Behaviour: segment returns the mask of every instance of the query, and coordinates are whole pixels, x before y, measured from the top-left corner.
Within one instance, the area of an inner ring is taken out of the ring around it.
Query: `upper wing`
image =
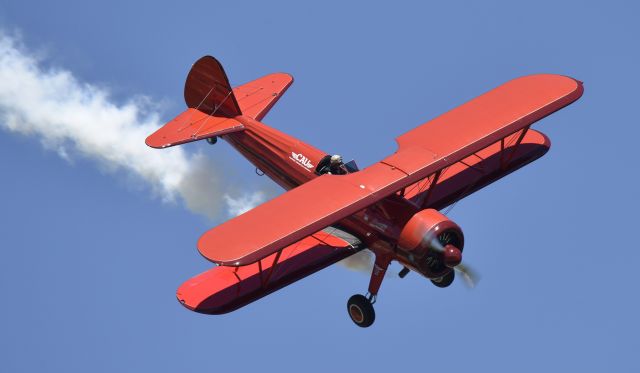
[[[293,77],[285,73],[275,73],[260,78],[248,83],[244,84],[233,89],[234,94],[237,100],[243,115],[250,117],[259,121],[263,118],[274,105],[293,82]]]
[[[245,265],[256,261],[361,210],[395,192],[443,169],[518,131],[529,127],[532,123],[578,99],[583,92],[582,83],[570,78],[554,75],[534,75],[516,79],[488,92],[397,138],[399,149],[395,154],[359,172],[347,175],[323,175],[206,232],[198,241],[198,250],[208,259],[223,265]]]
[[[322,175],[206,232],[198,241],[198,248],[201,254],[210,260],[219,264],[236,266],[249,264],[260,259],[324,228],[334,222],[338,221],[363,209],[397,189],[393,183],[403,179],[405,175],[401,172],[379,162],[363,171],[347,175]]]
[[[400,163],[411,170],[412,166],[423,167],[423,162],[412,162],[406,159],[405,154],[415,153],[417,148],[421,152],[432,155],[434,159],[442,160],[446,163],[456,162],[467,156],[492,144],[522,129],[577,100],[583,93],[582,83],[569,77],[547,74],[542,74],[517,78],[478,97],[396,138],[399,145],[398,152],[386,160]]]

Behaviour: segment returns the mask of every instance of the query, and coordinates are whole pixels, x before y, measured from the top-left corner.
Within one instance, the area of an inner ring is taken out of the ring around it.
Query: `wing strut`
[[[531,126],[528,126],[515,133],[500,139],[500,167],[502,170],[506,170],[528,131]],[[423,209],[429,207],[429,201],[434,189],[436,187],[445,168],[439,170],[433,174],[428,176],[427,178],[432,180],[429,184],[429,188],[424,192],[424,196],[420,205]],[[464,162],[465,159],[459,161],[459,162],[470,168],[474,169],[484,175],[484,171]],[[470,156],[475,156],[482,160],[482,158],[476,152]],[[516,135],[518,135],[517,139],[513,145],[510,144]],[[510,136],[511,138],[505,145],[505,139],[509,138]],[[492,143],[488,147],[493,145]]]
[[[437,184],[442,173],[442,169],[441,169],[436,172],[432,182],[431,182],[428,190],[422,202],[422,208],[426,208],[427,205],[430,197]]]
[[[512,150],[508,156],[508,158],[503,163],[503,156],[505,152],[505,146],[504,142],[505,138],[501,138],[501,155],[500,162],[502,170],[506,169],[509,163],[515,154],[517,150],[523,139],[530,127],[531,126],[527,126],[520,131],[521,132],[515,144],[514,145]]]
[[[279,249],[281,250],[278,250],[272,263],[272,264],[271,268],[266,278],[263,278],[262,260],[258,261],[261,284],[262,288],[266,288],[267,285],[273,274],[278,266],[278,262],[281,256],[283,249]]]

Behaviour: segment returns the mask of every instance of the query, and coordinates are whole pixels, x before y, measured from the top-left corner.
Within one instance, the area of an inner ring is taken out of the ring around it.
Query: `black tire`
[[[373,306],[369,300],[365,296],[357,294],[349,298],[347,305],[347,310],[350,317],[354,323],[360,327],[366,328],[372,325],[375,320],[375,312]]]
[[[451,285],[453,282],[455,278],[455,272],[456,271],[452,270],[450,272],[443,276],[439,278],[435,279],[431,279],[431,282],[437,287],[441,288],[445,288]]]
[[[206,140],[208,144],[213,145],[217,143],[217,136],[215,136],[213,137],[207,138]]]

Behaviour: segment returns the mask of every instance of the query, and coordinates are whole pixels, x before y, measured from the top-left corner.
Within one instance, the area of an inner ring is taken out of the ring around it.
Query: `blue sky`
[[[110,92],[109,101],[120,106],[144,94],[164,121],[183,109],[182,88],[190,64],[206,53],[221,59],[233,85],[273,72],[290,72],[297,80],[264,122],[330,152],[339,152],[364,167],[394,152],[396,136],[485,91],[517,76],[543,72],[569,75],[585,82],[585,94],[579,101],[534,126],[551,138],[552,148],[544,158],[460,202],[449,215],[465,230],[465,259],[483,275],[480,284],[471,292],[458,283],[443,291],[417,275],[386,279],[376,304],[377,321],[365,331],[352,325],[344,308],[349,295],[366,291],[368,276],[335,265],[236,312],[222,316],[204,316],[184,310],[174,298],[175,289],[185,280],[210,266],[195,250],[198,236],[225,218],[207,219],[180,204],[163,201],[155,186],[72,149],[68,160],[41,143],[46,136],[17,134],[0,125],[0,246],[4,252],[0,265],[0,367],[7,372],[55,371],[78,372],[237,370],[325,371],[339,369],[449,371],[636,371],[639,323],[638,278],[634,272],[640,258],[634,234],[638,220],[638,168],[635,164],[640,53],[637,47],[639,6],[634,2],[472,2],[422,3],[269,2],[241,3],[184,2],[177,4],[114,1],[98,5],[82,1],[42,2],[0,2],[0,27],[4,35],[18,35],[26,53],[39,56],[41,69],[67,69],[80,84],[92,84]],[[200,143],[186,146],[185,158],[201,152],[215,161],[222,188],[250,191],[273,188],[226,144],[213,147]]]

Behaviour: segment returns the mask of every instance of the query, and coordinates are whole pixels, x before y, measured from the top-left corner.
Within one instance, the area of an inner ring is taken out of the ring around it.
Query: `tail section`
[[[222,65],[214,57],[204,56],[195,63],[188,74],[185,85],[184,96],[188,109],[149,136],[145,141],[148,146],[156,148],[163,148],[244,130],[245,126],[241,122],[242,116],[260,121],[263,118],[292,83],[293,79],[290,75],[282,73],[271,74],[232,89]]]
[[[242,115],[258,120],[263,118],[293,82],[293,77],[285,73],[276,73],[268,75],[232,89],[222,66],[216,59],[210,56],[204,56],[196,62],[189,73],[185,85],[185,100],[189,108],[194,108],[210,115],[230,117],[231,118]]]
[[[266,115],[293,82],[293,77],[285,73],[275,73],[260,78],[240,86],[233,89],[243,115],[259,121]]]
[[[221,64],[214,57],[208,56],[204,56],[195,63],[188,74],[185,85],[184,95],[186,104],[190,108],[194,108],[209,115],[222,116],[232,118],[242,114],[236,98]]]
[[[164,148],[213,137],[243,130],[246,127],[236,119],[222,116],[211,116],[193,108],[189,108],[149,136],[147,138],[145,142],[148,146],[155,148]]]

